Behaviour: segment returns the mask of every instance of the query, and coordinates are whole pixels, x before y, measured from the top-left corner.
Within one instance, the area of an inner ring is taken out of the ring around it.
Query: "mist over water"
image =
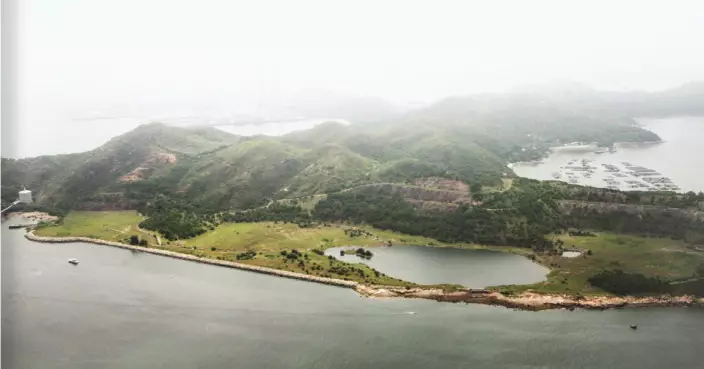
[[[260,124],[236,125],[229,125],[217,126],[216,128],[229,133],[237,135],[248,136],[262,135],[271,136],[281,136],[291,132],[310,129],[320,124],[328,122],[334,122],[347,125],[350,123],[341,119],[313,119],[311,120],[304,120],[281,122],[276,122]]]

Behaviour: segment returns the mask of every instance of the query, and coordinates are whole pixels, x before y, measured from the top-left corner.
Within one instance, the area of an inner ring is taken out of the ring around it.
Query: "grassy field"
[[[628,273],[637,273],[652,277],[656,276],[668,280],[686,279],[693,276],[698,266],[704,262],[704,253],[696,251],[683,242],[664,238],[649,238],[607,233],[600,233],[595,237],[560,236],[568,249],[572,247],[591,250],[592,254],[574,258],[567,258],[559,256],[540,256],[539,261],[552,269],[546,282],[522,286],[508,286],[503,290],[514,291],[534,290],[538,292],[578,294],[604,294],[604,291],[592,287],[588,282],[589,277],[605,269],[620,269]]]
[[[353,227],[335,225],[301,228],[293,224],[265,222],[266,223],[228,223],[218,226],[215,230],[191,239],[164,244],[161,248],[184,253],[218,259],[236,261],[244,263],[328,277],[355,280],[370,284],[399,285],[405,286],[414,284],[378,273],[362,263],[352,264],[330,259],[313,251],[321,252],[330,247],[349,246],[376,246],[390,243],[395,244],[428,244],[435,241],[428,238],[409,236],[365,226]],[[345,228],[353,228],[365,231],[363,235],[351,237],[344,232]],[[288,255],[292,254],[295,249],[299,255],[294,260],[282,254],[283,251]],[[249,251],[256,255],[250,259],[245,253]]]
[[[500,192],[509,190],[513,185],[514,178],[503,178],[501,179],[502,183],[500,185],[492,186],[485,186],[482,190],[482,191],[487,193],[496,192]]]
[[[156,239],[151,232],[139,230],[137,225],[144,219],[134,211],[104,211],[100,212],[92,211],[75,211],[68,214],[63,220],[62,224],[41,228],[36,231],[36,234],[41,236],[60,237],[78,236],[102,239],[121,242],[129,242],[130,235],[136,235],[147,240],[151,244],[157,244]]]
[[[137,225],[144,219],[133,211],[119,211],[87,212],[75,211],[68,214],[61,224],[38,229],[36,233],[41,236],[65,237],[72,236],[81,236],[128,243],[130,235],[137,235],[147,240],[149,247],[153,247],[216,259],[227,260],[327,277],[354,280],[370,284],[376,284],[405,286],[414,284],[376,272],[362,263],[353,264],[330,259],[326,256],[316,254],[313,250],[320,252],[330,247],[347,246],[373,246],[391,243],[396,245],[405,243],[418,245],[439,243],[431,239],[411,236],[376,229],[366,226],[351,227],[335,225],[301,228],[294,224],[256,223],[226,223],[219,226],[214,230],[191,239],[158,243],[154,232],[139,230]],[[344,232],[347,227],[365,231],[363,235],[351,237]],[[299,254],[294,258],[282,256],[282,250],[291,255],[295,249]]]
[[[63,224],[39,229],[36,233],[43,236],[83,236],[125,242],[134,234],[146,239],[150,246],[199,256],[232,261],[328,277],[354,280],[362,283],[405,286],[414,284],[376,272],[364,264],[352,264],[330,259],[318,254],[327,248],[344,246],[365,247],[384,245],[390,241],[394,245],[429,245],[439,247],[449,246],[510,252],[530,257],[532,253],[530,249],[500,246],[487,246],[468,244],[445,244],[429,238],[410,236],[366,226],[346,226],[335,224],[305,228],[292,224],[274,223],[225,223],[211,231],[191,239],[163,243],[158,245],[153,233],[138,230],[137,225],[142,219],[135,211],[111,211],[107,212],[72,212],[63,220]],[[538,261],[552,269],[546,282],[531,285],[511,286],[499,286],[501,290],[507,292],[533,291],[547,293],[588,294],[604,294],[604,292],[591,286],[587,278],[604,269],[620,269],[626,272],[662,277],[668,280],[682,280],[692,277],[698,266],[704,262],[704,253],[689,247],[684,242],[660,238],[648,238],[604,233],[600,233],[595,237],[558,236],[567,248],[589,249],[593,254],[575,258],[543,255],[538,256]],[[344,229],[362,230],[361,235],[352,237]],[[296,257],[284,256],[292,254],[294,250],[298,251]]]

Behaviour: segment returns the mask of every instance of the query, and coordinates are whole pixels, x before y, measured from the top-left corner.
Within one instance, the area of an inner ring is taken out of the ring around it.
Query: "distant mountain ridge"
[[[2,204],[13,201],[22,185],[32,189],[40,203],[66,209],[133,208],[159,194],[184,198],[192,207],[214,211],[226,209],[243,209],[261,206],[272,200],[329,193],[369,183],[411,183],[420,178],[437,177],[458,180],[470,184],[496,185],[505,177],[514,175],[506,163],[540,158],[554,145],[577,141],[609,145],[619,141],[657,141],[657,135],[636,126],[632,118],[639,112],[649,111],[653,114],[693,114],[704,108],[704,104],[699,104],[704,84],[696,83],[659,93],[601,93],[577,84],[567,86],[568,94],[563,94],[559,88],[550,88],[541,94],[523,92],[500,95],[476,95],[446,99],[418,110],[381,120],[374,124],[353,124],[325,123],[308,130],[295,132],[279,137],[245,137],[233,135],[211,128],[180,128],[157,123],[143,125],[132,131],[114,138],[101,147],[84,153],[23,159],[2,159]],[[659,102],[643,106],[635,102],[649,99]]]

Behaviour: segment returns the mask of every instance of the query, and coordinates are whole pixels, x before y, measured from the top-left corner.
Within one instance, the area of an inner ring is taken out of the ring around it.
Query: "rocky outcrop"
[[[693,296],[676,296],[632,297],[595,296],[577,297],[565,295],[549,295],[526,292],[511,297],[497,292],[482,290],[465,290],[447,291],[437,288],[433,289],[421,288],[403,288],[383,286],[372,286],[358,285],[355,290],[364,296],[372,298],[392,298],[396,297],[428,299],[445,302],[460,302],[493,305],[524,310],[540,310],[566,308],[597,309],[602,310],[606,309],[627,307],[704,306],[704,299]]]
[[[428,177],[416,179],[414,182],[415,185],[420,187],[441,190],[460,192],[465,194],[469,194],[469,185],[461,181],[448,179],[439,177]]]
[[[410,203],[418,207],[428,210],[451,211],[463,204],[474,204],[469,193],[467,185],[461,186],[462,182],[443,179],[439,178],[435,179],[426,179],[417,181],[418,185],[412,185],[393,183],[376,183],[359,186],[347,191],[373,191],[387,195],[398,194]],[[451,189],[442,189],[444,188],[453,188]]]
[[[149,155],[141,165],[130,172],[118,178],[120,182],[132,182],[147,178],[155,167],[164,164],[174,164],[177,160],[175,155],[168,153],[154,153]]]

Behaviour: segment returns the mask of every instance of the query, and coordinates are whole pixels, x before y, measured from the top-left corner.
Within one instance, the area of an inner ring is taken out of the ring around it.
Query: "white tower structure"
[[[19,191],[19,202],[21,203],[25,203],[27,204],[32,203],[32,193],[31,191],[24,188],[23,190]]]

